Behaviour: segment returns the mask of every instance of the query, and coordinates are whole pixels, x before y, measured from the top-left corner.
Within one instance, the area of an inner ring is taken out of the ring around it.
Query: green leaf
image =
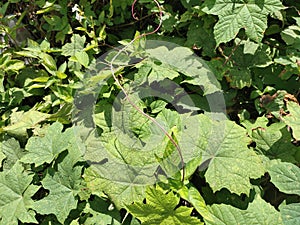
[[[74,34],[71,38],[71,43],[69,43],[65,44],[62,48],[62,55],[67,56],[76,56],[74,55],[78,52],[82,52],[84,49],[84,45],[86,41],[86,40],[85,36],[81,36],[77,34]]]
[[[173,160],[175,170],[164,172],[171,176],[175,175],[179,170],[179,166],[180,162],[178,152],[171,146],[170,141],[155,124],[151,122],[145,117],[141,117],[139,113],[126,102],[120,111],[113,113],[113,124],[111,125],[111,109],[107,108],[107,114],[105,119],[105,112],[101,112],[97,117],[97,124],[101,125],[105,132],[100,137],[94,136],[90,136],[86,142],[87,150],[86,148],[85,158],[91,165],[90,170],[85,170],[85,177],[88,187],[97,193],[103,191],[107,194],[119,208],[126,204],[130,203],[134,200],[140,200],[143,196],[146,186],[153,184],[157,181],[156,172],[159,165],[157,158],[161,158],[161,163],[170,164],[169,159]],[[180,135],[182,121],[179,115],[174,111],[164,109],[157,115],[156,119],[167,131],[175,136]],[[201,155],[194,156],[189,150],[182,153],[187,163],[195,157],[196,161],[195,165],[189,166],[194,172],[199,163]],[[107,122],[109,127],[104,127]],[[168,150],[169,155],[165,155]]]
[[[146,191],[146,203],[135,202],[131,205],[125,206],[130,213],[141,221],[143,225],[171,224],[174,225],[182,225],[203,224],[195,217],[190,216],[193,208],[190,208],[185,206],[181,206],[175,209],[175,207],[179,204],[180,198],[172,192],[166,194],[160,189],[148,188]]]
[[[104,191],[110,198],[118,209],[123,208],[125,203],[130,203],[134,201],[139,201],[143,199],[148,180],[147,174],[139,174],[139,171],[133,170],[129,171],[130,168],[126,168],[123,166],[116,167],[119,165],[115,163],[115,168],[114,172],[111,172],[111,178],[101,177],[101,174],[103,174],[103,171],[98,171],[99,167],[93,166],[85,170],[84,175],[84,179],[87,184],[87,186],[92,193],[93,194],[101,196]],[[106,173],[112,171],[110,167]],[[105,166],[100,168],[104,171]],[[123,175],[123,178],[120,178],[120,175]],[[128,172],[124,175],[124,171]],[[149,174],[150,177],[153,174]]]
[[[252,83],[251,73],[249,69],[247,68],[240,69],[239,68],[230,70],[229,75],[225,75],[227,82],[229,82],[231,87],[241,89],[245,87],[250,87]]]
[[[284,205],[280,205],[279,209],[280,209],[281,214],[283,222],[284,225],[291,225],[300,224],[300,203],[294,203],[292,204]]]
[[[45,113],[42,113],[34,109],[33,109],[26,112],[20,111],[15,111],[15,109],[11,115],[11,125],[4,127],[3,130],[11,134],[23,136],[27,136],[27,129],[31,129],[36,127],[39,122],[43,121],[49,117],[50,117],[50,115]]]
[[[46,69],[50,71],[57,71],[56,61],[55,61],[51,55],[45,53],[41,53],[39,56],[42,60],[43,67],[44,65]]]
[[[185,44],[186,46],[195,48],[196,47],[203,49],[203,54],[211,57],[215,56],[215,54],[214,50],[216,46],[216,42],[215,41],[212,26],[213,28],[213,23],[215,22],[214,17],[213,19],[211,15],[207,17],[203,17],[202,16],[203,20],[199,20],[193,19],[191,23],[188,28],[187,36],[187,40]]]
[[[251,137],[256,144],[255,148],[263,154],[267,156],[271,159],[280,159],[287,162],[296,163],[295,156],[298,150],[296,146],[291,143],[291,136],[286,127],[284,123],[274,123],[267,127],[268,120],[265,124],[261,124],[262,126],[253,127],[250,133]]]
[[[167,45],[171,45],[162,41],[161,46],[157,42],[149,44],[149,48],[145,51],[153,58],[158,60],[164,64],[168,65],[173,69],[189,77],[182,82],[199,86],[200,85],[203,89],[205,95],[214,93],[220,91],[220,85],[214,75],[204,61],[200,58],[195,55],[189,48],[169,46]],[[173,48],[170,50],[166,47]]]
[[[209,211],[208,207],[205,202],[203,198],[200,194],[198,190],[196,188],[192,187],[188,189],[188,202],[192,204],[199,214],[207,221],[213,221],[213,218],[210,212]]]
[[[246,134],[246,130],[232,122],[227,120],[219,122],[213,121],[207,116],[203,115],[198,116],[190,119],[190,121],[185,125],[186,131],[182,137],[181,147],[183,152],[189,151],[198,154],[202,153],[202,164],[200,165],[200,169],[207,169],[205,176],[207,181],[211,187],[213,191],[217,191],[226,188],[233,193],[240,194],[244,193],[248,195],[252,186],[250,183],[250,178],[258,178],[262,176],[265,171],[262,160],[260,158],[253,150],[248,148],[247,145],[250,141]],[[198,131],[195,127],[195,124],[198,124]]]
[[[61,165],[59,166],[58,171],[53,174],[53,171],[48,171],[46,177],[42,180],[42,184],[44,188],[50,191],[49,195],[40,200],[35,202],[33,207],[37,212],[41,214],[46,215],[53,213],[57,218],[59,222],[63,223],[68,216],[71,210],[77,208],[77,203],[78,201],[75,197],[79,191],[80,187],[81,177],[81,167],[75,167],[73,168],[71,164],[68,164],[63,166]],[[66,167],[68,170],[66,171]]]
[[[289,126],[292,128],[293,137],[297,140],[300,140],[300,105],[295,102],[290,101],[288,102],[287,103],[287,108],[289,112],[289,113],[287,116],[283,117],[284,122]]]
[[[87,53],[83,51],[79,51],[81,52],[76,52],[75,55],[76,58],[80,64],[87,68],[89,63],[89,57]]]
[[[0,224],[5,225],[9,224],[12,225],[17,225],[19,220],[24,223],[38,223],[35,217],[35,213],[31,210],[33,206],[33,201],[31,198],[35,193],[39,187],[31,185],[30,184],[34,175],[28,175],[24,170],[20,163],[16,163],[9,171],[0,173],[0,219],[1,217]]]
[[[207,225],[214,225],[237,224],[244,224],[275,225],[283,225],[281,218],[280,213],[272,206],[268,203],[264,201],[261,197],[257,196],[252,203],[251,202],[246,210],[242,210],[233,207],[229,205],[221,204],[219,205],[215,204],[209,207],[210,212],[213,216],[214,221],[209,221],[205,220]]]
[[[162,100],[155,100],[157,101],[153,101],[150,105],[151,111],[153,113],[158,113],[164,109],[165,107],[166,109],[167,102],[166,102]]]
[[[297,25],[294,25],[290,26],[283,31],[281,32],[281,36],[284,41],[285,41],[287,45],[294,45],[295,48],[299,47],[300,41],[300,37],[299,33],[300,29],[300,22],[299,24],[300,19],[299,19],[300,17],[294,17],[292,18],[296,20]]]
[[[3,153],[1,147],[0,150],[0,168],[2,168],[2,163],[5,158],[6,160],[6,155]]]
[[[267,27],[267,16],[271,13],[275,12],[283,8],[282,4],[280,0],[270,0],[260,1],[250,0],[246,1],[242,0],[209,0],[205,1],[203,11],[209,14],[218,15],[219,19],[217,23],[214,28],[214,33],[217,44],[218,45],[223,42],[225,43],[233,39],[238,33],[241,28],[245,29],[246,35],[252,40],[259,42],[262,40],[264,32]]]
[[[300,195],[300,168],[292,163],[281,162],[273,165],[269,168],[268,167],[268,171],[271,177],[271,182],[282,192],[289,194],[295,194]]]
[[[139,69],[139,73],[143,73],[142,76],[148,75],[147,76],[147,77],[149,84],[153,83],[154,81],[159,82],[167,78],[168,78],[171,80],[180,75],[179,74],[179,73],[171,68],[167,65],[161,64],[163,65],[158,65],[154,62],[149,61],[142,65]],[[150,73],[146,74],[143,72],[148,68],[150,69]]]
[[[5,158],[4,164],[3,166],[4,170],[9,169],[11,169],[13,166],[25,153],[23,149],[22,150],[19,143],[16,139],[12,138],[10,139],[9,139],[0,143],[0,146],[1,150],[4,154],[6,159]]]
[[[34,136],[29,139],[27,144],[26,144],[25,148],[28,153],[20,160],[25,163],[34,163],[36,167],[41,165],[44,163],[50,163],[63,151],[67,149],[69,143],[69,137],[66,133],[62,133],[63,125],[57,122],[46,128],[45,135],[44,137],[38,137]]]
[[[97,224],[102,225],[112,224],[117,225],[121,225],[120,220],[121,220],[119,211],[115,209],[110,209],[110,203],[101,198],[97,196],[94,196],[93,200],[89,201],[88,205],[85,207],[84,212],[92,215],[92,217],[88,217],[84,224],[87,225],[93,225]]]

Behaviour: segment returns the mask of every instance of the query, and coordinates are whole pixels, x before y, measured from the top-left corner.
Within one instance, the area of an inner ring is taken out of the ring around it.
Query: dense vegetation
[[[0,2],[0,135],[0,225],[31,224],[43,224],[87,225],[98,224],[157,225],[228,224],[291,225],[300,224],[300,28],[300,2],[289,0],[150,0],[49,0],[9,0]]]

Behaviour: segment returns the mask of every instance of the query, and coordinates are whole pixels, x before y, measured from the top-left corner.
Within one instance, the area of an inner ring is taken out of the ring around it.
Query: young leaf
[[[12,225],[17,225],[19,220],[25,223],[38,223],[35,218],[35,213],[31,210],[33,206],[33,201],[31,198],[35,193],[39,187],[31,185],[30,184],[34,175],[28,175],[24,170],[20,163],[16,163],[11,169],[6,172],[1,172],[0,175],[0,219],[1,217],[0,224],[5,225],[9,224]]]
[[[69,144],[69,137],[66,133],[62,133],[63,125],[57,122],[46,128],[45,137],[38,137],[34,136],[29,139],[27,144],[26,144],[25,148],[28,152],[21,160],[22,162],[27,163],[34,163],[36,167],[41,165],[44,163],[51,163],[62,151],[66,150]]]
[[[62,55],[67,56],[75,56],[76,53],[79,52],[83,51],[86,40],[85,36],[81,36],[77,34],[74,34],[71,38],[71,43],[68,43],[63,46],[62,47]]]
[[[244,28],[247,36],[254,41],[259,42],[262,40],[264,32],[267,27],[267,16],[271,13],[275,12],[283,8],[282,4],[280,0],[270,0],[260,1],[250,0],[246,1],[240,0],[228,0],[230,1],[222,0],[209,0],[205,2],[205,6],[203,9],[203,11],[209,14],[218,15],[219,19],[217,23],[214,28],[214,33],[217,44],[218,45],[223,42],[225,43],[233,39],[238,33],[241,28]]]
[[[300,195],[300,168],[292,163],[281,162],[276,164],[275,164],[268,169],[268,171],[271,177],[271,182],[282,192],[289,194],[295,194]]]
[[[148,188],[146,191],[146,203],[136,202],[131,205],[125,206],[130,213],[141,221],[143,225],[171,224],[176,225],[199,225],[203,224],[195,217],[190,216],[193,208],[190,208],[185,206],[181,206],[175,209],[175,207],[179,204],[180,198],[172,192],[165,194],[162,190],[153,188]]]

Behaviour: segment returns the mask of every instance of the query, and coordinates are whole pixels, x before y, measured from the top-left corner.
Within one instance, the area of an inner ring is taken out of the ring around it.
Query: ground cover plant
[[[29,224],[63,224],[67,225],[118,224],[136,225],[141,224],[206,224],[210,225],[229,224],[280,224],[289,225],[300,224],[300,10],[300,3],[288,0],[138,0],[77,0],[45,0],[31,1],[9,0],[0,2],[0,135],[0,225]]]

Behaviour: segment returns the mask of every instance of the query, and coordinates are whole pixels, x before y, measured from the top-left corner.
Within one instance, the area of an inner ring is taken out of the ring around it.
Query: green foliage
[[[112,1],[69,1],[65,0],[47,1],[12,0],[0,2],[0,212],[0,225],[13,224],[69,225],[116,224],[132,225],[145,224],[300,224],[300,144],[300,108],[299,104],[300,88],[300,4],[289,0],[226,0],[158,0],[163,11],[161,28],[155,33],[144,35],[156,29],[160,22],[158,5],[152,0],[137,0],[134,10],[136,21],[131,14],[132,0]],[[130,40],[142,35],[130,44]],[[137,106],[138,110],[129,101]]]
[[[277,163],[279,164],[272,165],[268,170],[271,177],[271,181],[275,186],[279,188],[279,190],[285,193],[292,194],[298,194],[299,196],[300,190],[299,188],[300,186],[299,168],[293,164],[287,163]]]
[[[141,220],[142,224],[154,225],[155,224],[172,224],[176,225],[183,224],[202,224],[199,220],[194,217],[190,217],[191,211],[193,209],[185,206],[181,206],[175,209],[179,202],[180,198],[171,192],[165,194],[162,190],[158,189],[150,188],[146,192],[146,203],[140,203],[136,202],[133,204],[126,207],[129,211],[129,212],[140,220]]]
[[[13,224],[17,225],[19,220],[25,223],[38,223],[35,217],[35,212],[32,210],[34,202],[31,198],[37,191],[39,187],[34,185],[30,185],[32,180],[33,175],[30,175],[25,171],[20,163],[16,163],[10,170],[1,173],[0,180],[0,192],[1,190],[0,204],[1,214],[0,212],[1,219],[0,224]]]
[[[283,224],[280,214],[277,210],[258,196],[253,202],[249,204],[247,210],[241,210],[233,207],[229,205],[222,204],[218,205],[217,204],[210,207],[210,211],[214,217],[214,222],[206,221],[208,225],[209,224],[229,224],[233,223],[254,224],[266,224],[264,225],[271,224]]]
[[[300,107],[297,103],[293,102],[289,102],[287,105],[287,108],[289,112],[289,116],[288,114],[284,119],[284,120],[288,126],[289,125],[293,130],[293,137],[297,140],[299,140],[300,138],[300,119]]]
[[[51,163],[54,159],[58,157],[59,153],[67,149],[69,143],[68,139],[69,135],[66,133],[60,133],[63,127],[61,123],[55,123],[49,127],[45,132],[44,137],[31,137],[28,142],[25,148],[28,152],[21,160],[22,162],[27,163],[34,163],[36,167],[41,165],[44,163]]]
[[[278,0],[270,0],[259,2],[252,0],[247,1],[241,0],[235,1],[213,0],[205,1],[203,11],[209,14],[218,15],[219,19],[214,28],[214,35],[218,46],[221,42],[227,42],[233,39],[237,34],[241,28],[244,28],[246,34],[250,39],[255,41],[260,42],[267,27],[267,16],[271,13],[273,13],[283,8],[282,3]]]

